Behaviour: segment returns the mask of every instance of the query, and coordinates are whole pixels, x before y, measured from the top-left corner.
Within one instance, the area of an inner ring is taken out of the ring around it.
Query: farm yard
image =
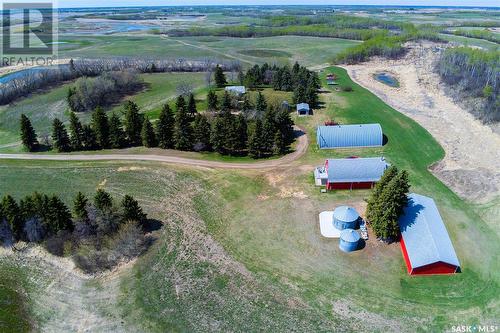
[[[269,105],[288,105],[297,137],[287,154],[267,156],[262,161],[251,157],[138,146],[121,149],[108,149],[60,154],[53,151],[19,155],[23,150],[19,140],[19,114],[27,114],[40,136],[49,136],[54,116],[68,123],[67,91],[72,82],[43,90],[0,108],[0,193],[19,199],[36,191],[58,195],[69,208],[79,191],[90,197],[101,188],[120,201],[126,192],[134,197],[160,228],[151,231],[152,245],[145,253],[104,272],[89,275],[77,267],[70,253],[60,257],[49,254],[41,245],[19,242],[15,252],[0,246],[0,294],[0,299],[9,298],[8,305],[0,310],[0,331],[184,332],[231,331],[288,331],[399,332],[450,331],[453,325],[497,325],[500,314],[499,236],[497,228],[500,205],[498,188],[485,186],[486,169],[494,170],[495,157],[486,162],[478,150],[484,147],[494,157],[493,130],[486,137],[478,134],[490,125],[481,124],[440,90],[426,95],[428,86],[438,86],[437,79],[407,65],[415,50],[396,60],[373,59],[362,64],[334,66],[330,61],[338,54],[361,41],[334,38],[286,36],[239,38],[216,36],[177,37],[142,31],[105,35],[63,34],[60,58],[126,56],[211,58],[239,62],[245,71],[265,62],[293,67],[295,60],[317,74],[321,85],[318,106],[300,116],[295,107],[296,92],[276,90],[271,84],[246,89],[246,96],[253,102],[262,94]],[[355,158],[386,162],[408,172],[412,192],[433,198],[460,262],[460,273],[451,275],[410,276],[398,241],[388,244],[377,239],[372,226],[368,227],[369,238],[358,251],[343,253],[338,240],[322,237],[317,214],[344,206],[353,207],[364,220],[372,189],[322,191],[315,184],[313,170],[329,159]],[[199,113],[210,113],[206,72],[139,74],[145,83],[144,89],[106,108],[105,113],[122,113],[123,101],[132,100],[155,125],[166,102],[175,110],[180,85],[190,83]],[[377,132],[375,144],[321,150],[317,143],[317,128],[337,124],[379,124],[384,136]],[[459,149],[451,139],[457,131],[441,132],[437,123],[445,118],[457,129],[474,132],[476,140]],[[231,15],[212,13],[180,21],[179,26],[216,27]],[[470,174],[477,176],[481,195],[474,194],[469,183],[458,184],[456,174],[447,174],[440,166],[452,166],[455,173],[465,172],[479,163],[484,163]],[[411,19],[424,15],[425,21],[462,20],[462,15],[426,14],[417,9]],[[391,73],[400,85],[391,87],[373,78],[375,73]],[[369,15],[407,21],[407,14],[381,11]],[[431,117],[431,113],[444,106],[458,113],[453,120],[446,111]],[[240,85],[236,72],[226,74],[230,85]],[[214,90],[219,101],[224,100],[224,87]],[[434,99],[435,108],[420,101],[426,96]],[[241,22],[256,23],[253,16],[241,16]],[[424,76],[423,89],[415,89],[414,83]],[[90,113],[78,114],[84,122],[91,121]]]

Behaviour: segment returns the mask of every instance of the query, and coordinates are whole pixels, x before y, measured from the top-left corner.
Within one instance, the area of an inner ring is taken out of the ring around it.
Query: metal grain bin
[[[360,236],[357,231],[356,231],[352,229],[346,229],[341,232],[340,237],[339,247],[342,251],[346,252],[350,252],[355,251],[358,249],[358,245],[360,240]]]
[[[338,230],[351,229],[357,229],[360,216],[354,208],[347,206],[340,206],[335,209],[333,213],[333,224]]]

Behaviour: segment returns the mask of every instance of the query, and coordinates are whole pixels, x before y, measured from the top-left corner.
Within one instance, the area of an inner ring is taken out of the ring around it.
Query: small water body
[[[20,78],[28,74],[55,69],[59,68],[59,66],[63,66],[64,65],[61,65],[57,66],[47,66],[43,67],[43,66],[29,68],[11,73],[5,75],[0,77],[0,84],[4,84],[9,82],[10,81],[15,79]]]
[[[399,81],[392,75],[386,72],[382,72],[374,74],[374,78],[378,81],[383,83],[391,87],[396,87],[396,88],[400,86]]]

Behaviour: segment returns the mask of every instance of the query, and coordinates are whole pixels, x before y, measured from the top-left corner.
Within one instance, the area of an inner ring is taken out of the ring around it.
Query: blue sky
[[[114,6],[138,6],[185,5],[216,5],[214,4],[225,5],[232,4],[237,5],[254,4],[269,5],[284,5],[311,4],[334,5],[409,5],[416,6],[420,5],[463,6],[488,6],[492,7],[500,5],[498,0],[442,0],[438,1],[434,0],[345,0],[278,0],[271,1],[267,0],[222,0],[218,1],[210,0],[178,0],[174,1],[164,0],[148,0],[144,1],[136,0],[57,0],[59,7],[91,7]]]

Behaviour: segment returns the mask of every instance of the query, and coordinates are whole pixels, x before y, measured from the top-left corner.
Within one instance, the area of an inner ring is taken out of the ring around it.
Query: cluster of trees
[[[452,94],[463,102],[469,98],[477,99],[480,103],[471,103],[470,107],[474,115],[485,122],[495,122],[500,121],[500,101],[499,97],[500,85],[500,75],[498,69],[500,66],[500,52],[495,50],[490,51],[475,49],[467,47],[458,47],[456,48],[449,48],[444,51],[437,65],[437,70],[444,82],[453,87]]]
[[[366,61],[373,56],[380,56],[391,59],[397,58],[404,54],[406,50],[403,44],[409,41],[426,40],[437,42],[445,42],[445,40],[440,37],[436,28],[431,26],[423,25],[417,28],[411,24],[405,24],[401,33],[396,35],[388,33],[385,31],[379,31],[379,33],[366,40],[361,44],[349,48],[338,54],[334,60],[339,63],[346,63],[351,64]]]
[[[71,110],[75,112],[82,112],[91,111],[97,108],[111,105],[117,101],[122,97],[138,91],[144,86],[144,82],[136,70],[126,70],[124,71],[118,71],[106,72],[100,76],[94,78],[88,77],[83,77],[78,79],[73,86],[68,89],[67,102]]]
[[[408,178],[408,174],[405,170],[399,171],[395,166],[391,166],[384,173],[381,179],[376,185],[368,200],[367,213],[367,219],[371,225],[377,237],[378,238],[388,242],[396,240],[399,234],[399,226],[398,222],[399,218],[403,212],[404,207],[408,205],[408,200],[407,196],[410,186]]]
[[[181,58],[177,59],[153,59],[121,57],[119,58],[83,59],[71,60],[69,64],[54,66],[50,68],[31,70],[27,70],[22,73],[18,73],[15,77],[2,84],[2,89],[0,89],[0,105],[8,104],[19,98],[24,97],[39,89],[60,84],[64,82],[82,77],[94,77],[110,71],[124,71],[128,69],[133,69],[141,73],[174,72],[202,72],[211,71],[218,65],[226,71],[237,71],[241,69],[240,63],[236,61],[229,62],[217,61],[209,58],[197,61],[189,61]]]
[[[198,114],[194,97],[190,95],[187,102],[182,95],[176,99],[176,113],[167,104],[162,108],[158,121],[154,124],[142,114],[136,104],[129,101],[125,104],[123,122],[119,114],[113,113],[109,118],[102,108],[98,107],[92,112],[90,124],[83,125],[75,113],[70,114],[69,132],[59,119],[54,119],[52,129],[52,147],[60,152],[114,148],[120,148],[131,146],[159,147],[165,149],[205,151],[215,151],[222,154],[237,155],[249,155],[255,158],[286,153],[294,139],[293,124],[287,109],[275,110],[273,106],[268,106],[265,97],[259,93],[255,105],[256,113],[250,118],[250,112],[243,112],[237,116],[231,113],[234,104],[231,95],[226,92],[220,102],[214,92],[210,91],[208,95],[208,106],[212,113]],[[21,115],[21,137],[23,144],[28,151],[36,151],[39,145],[36,134],[29,119],[24,115]],[[254,107],[246,97],[243,107],[248,111]]]
[[[451,32],[455,35],[467,37],[487,40],[496,43],[500,43],[500,38],[497,33],[494,33],[488,30],[484,29],[480,30],[480,29],[457,29]],[[444,31],[445,33],[449,33],[449,31]]]
[[[289,35],[340,38],[359,40],[366,40],[382,33],[386,34],[390,31],[398,33],[405,29],[409,24],[394,21],[334,14],[332,15],[301,16],[295,15],[281,15],[259,16],[259,25],[234,25],[208,29],[206,28],[197,28],[170,30],[167,34],[178,36],[223,36],[244,38]]]
[[[43,244],[50,253],[61,256],[71,255],[78,266],[88,272],[95,272],[99,270],[110,268],[122,260],[129,259],[140,254],[146,249],[148,242],[144,229],[147,225],[147,217],[137,200],[126,194],[117,206],[110,194],[100,188],[91,201],[83,193],[78,193],[74,199],[72,210],[56,195],[50,196],[36,192],[17,201],[11,195],[5,195],[0,204],[0,245],[5,246],[11,246],[17,241],[23,241]]]
[[[316,73],[308,70],[306,67],[301,66],[296,62],[291,69],[288,65],[281,67],[274,65],[270,65],[266,63],[260,66],[256,65],[247,70],[246,74],[240,76],[241,83],[248,87],[252,88],[264,85],[271,85],[275,90],[282,91],[294,91],[293,103],[307,103],[313,108],[317,107],[319,102],[318,91],[321,86],[320,81]]]

